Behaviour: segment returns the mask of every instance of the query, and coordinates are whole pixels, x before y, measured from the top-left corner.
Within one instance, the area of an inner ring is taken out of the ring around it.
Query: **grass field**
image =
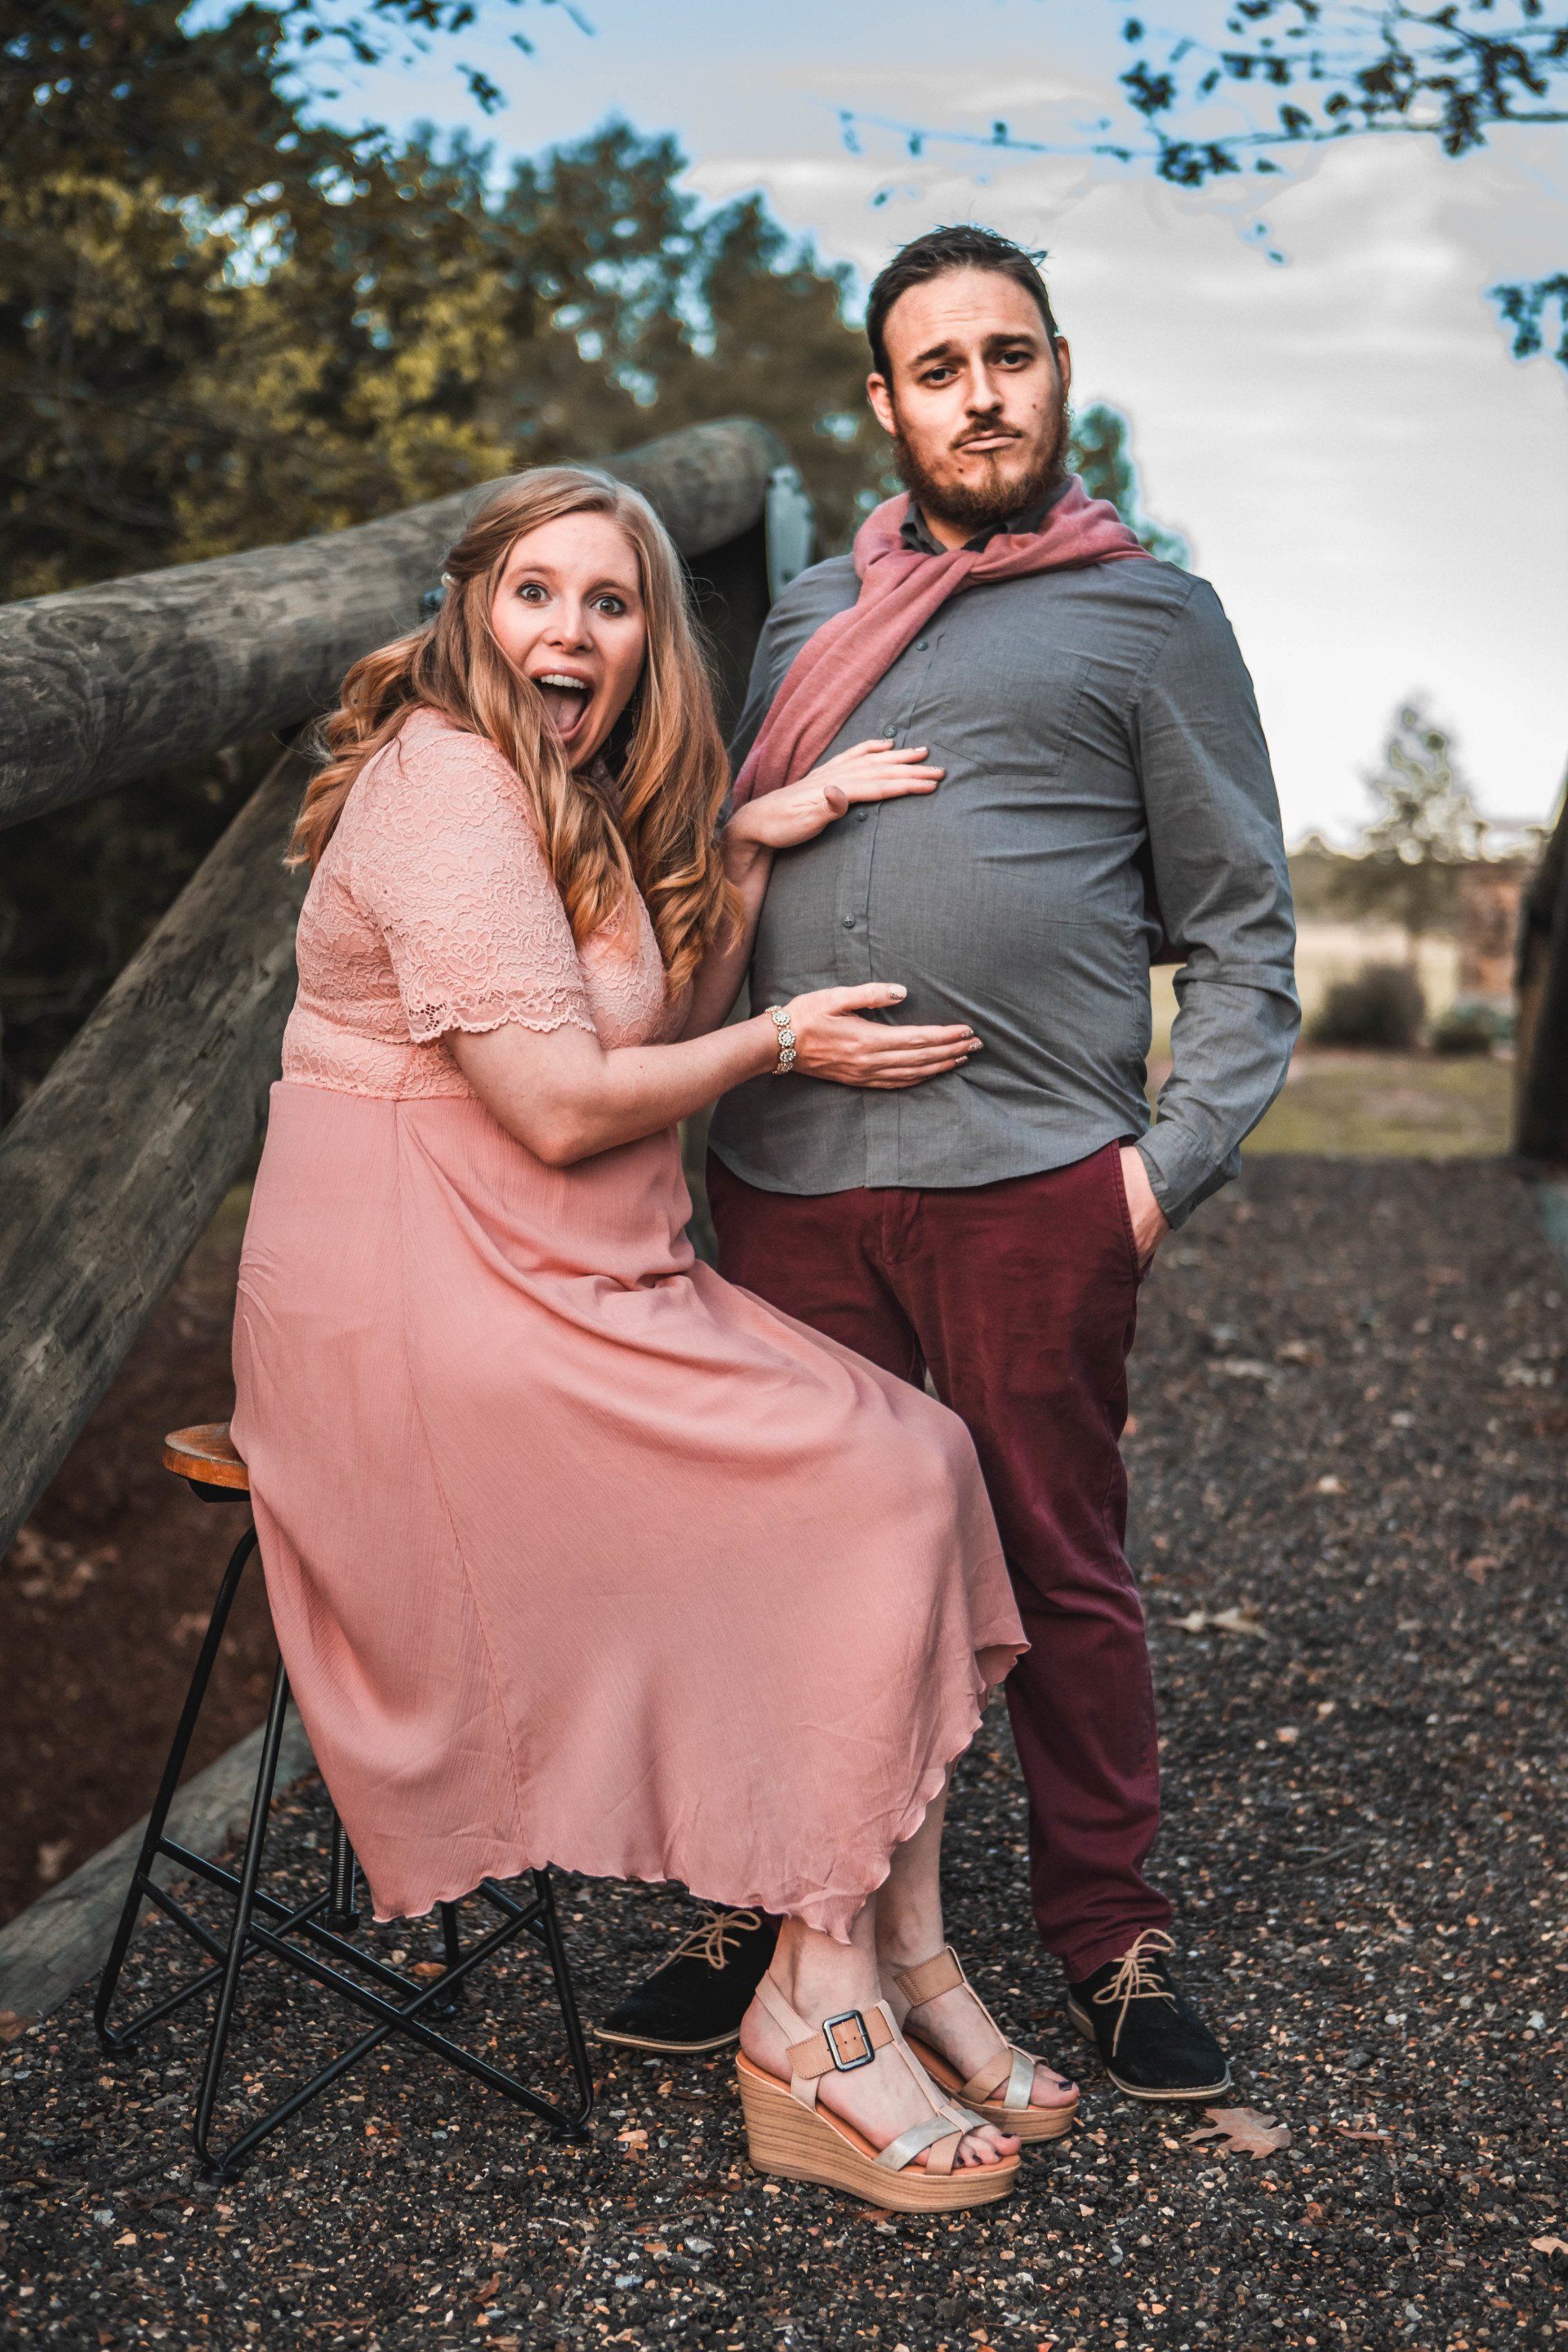
[[[1286,1089],[1245,1147],[1248,1153],[1300,1152],[1353,1157],[1412,1156],[1427,1157],[1488,1156],[1506,1153],[1510,1145],[1512,1065],[1492,1058],[1307,1050],[1298,1052]]]

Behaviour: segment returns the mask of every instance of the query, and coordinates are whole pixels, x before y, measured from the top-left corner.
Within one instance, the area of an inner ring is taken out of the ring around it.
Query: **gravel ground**
[[[725,2063],[605,2063],[600,2116],[585,2145],[552,2145],[492,2096],[410,2051],[386,2052],[283,2134],[233,2188],[197,2183],[185,2153],[194,2053],[170,2028],[116,2067],[94,2054],[82,1996],[5,2051],[5,2346],[499,2347],[505,2352],[626,2343],[965,2352],[973,2347],[1539,2346],[1568,2332],[1568,2184],[1563,2176],[1564,1856],[1561,1828],[1568,1277],[1544,1249],[1523,1186],[1499,1165],[1268,1160],[1174,1239],[1146,1297],[1131,1444],[1142,1567],[1163,1707],[1169,1814],[1159,1865],[1176,1896],[1189,1979],[1236,2051],[1240,2102],[1285,2122],[1290,2147],[1260,2159],[1184,2137],[1194,2122],[1123,2104],[1090,2069],[1082,2129],[1026,2163],[1025,2188],[985,2217],[895,2220],[749,2173]],[[1069,2063],[1078,2057],[1026,1920],[1021,1791],[996,1710],[963,1768],[949,1842],[952,1927],[985,1991],[1018,2031]],[[590,2015],[685,1926],[670,1895],[565,1880],[563,1904]],[[342,2040],[305,1986],[277,1995],[260,1969],[245,2015],[240,2105]],[[473,2003],[467,2029],[503,2048],[538,2015],[539,1967],[523,1960]],[[275,1843],[290,1876],[321,1867],[320,1801],[307,1789],[289,1806]],[[425,1926],[377,1933],[416,1959],[431,1938]],[[143,1947],[153,1982],[166,1965],[158,1929]]]

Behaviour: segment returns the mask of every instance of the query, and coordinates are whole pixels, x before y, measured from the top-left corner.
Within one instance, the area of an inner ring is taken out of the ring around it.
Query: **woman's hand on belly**
[[[868,1013],[900,1003],[907,992],[900,985],[879,982],[821,990],[796,996],[788,1004],[789,1023],[796,1039],[796,1072],[845,1085],[883,1090],[906,1088],[963,1066],[981,1045],[968,1026],[900,1026],[867,1018]]]

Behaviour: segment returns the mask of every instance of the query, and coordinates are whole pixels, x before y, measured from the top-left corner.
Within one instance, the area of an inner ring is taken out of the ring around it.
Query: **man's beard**
[[[900,478],[928,520],[933,518],[973,537],[1022,513],[1042,506],[1066,478],[1071,420],[1065,400],[1058,410],[1053,436],[1023,475],[1004,481],[997,470],[997,452],[986,459],[984,474],[977,483],[937,479],[925,466],[896,423],[893,437],[894,464]]]

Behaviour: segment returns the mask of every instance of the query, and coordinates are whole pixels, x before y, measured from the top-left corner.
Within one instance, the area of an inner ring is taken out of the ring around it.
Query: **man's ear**
[[[879,373],[874,372],[867,379],[868,399],[877,420],[884,431],[891,435],[897,430],[892,398],[886,379]]]
[[[1071,378],[1071,359],[1070,349],[1066,338],[1058,335],[1054,347],[1056,360],[1061,384],[1062,395],[1065,401],[1070,393]]]

